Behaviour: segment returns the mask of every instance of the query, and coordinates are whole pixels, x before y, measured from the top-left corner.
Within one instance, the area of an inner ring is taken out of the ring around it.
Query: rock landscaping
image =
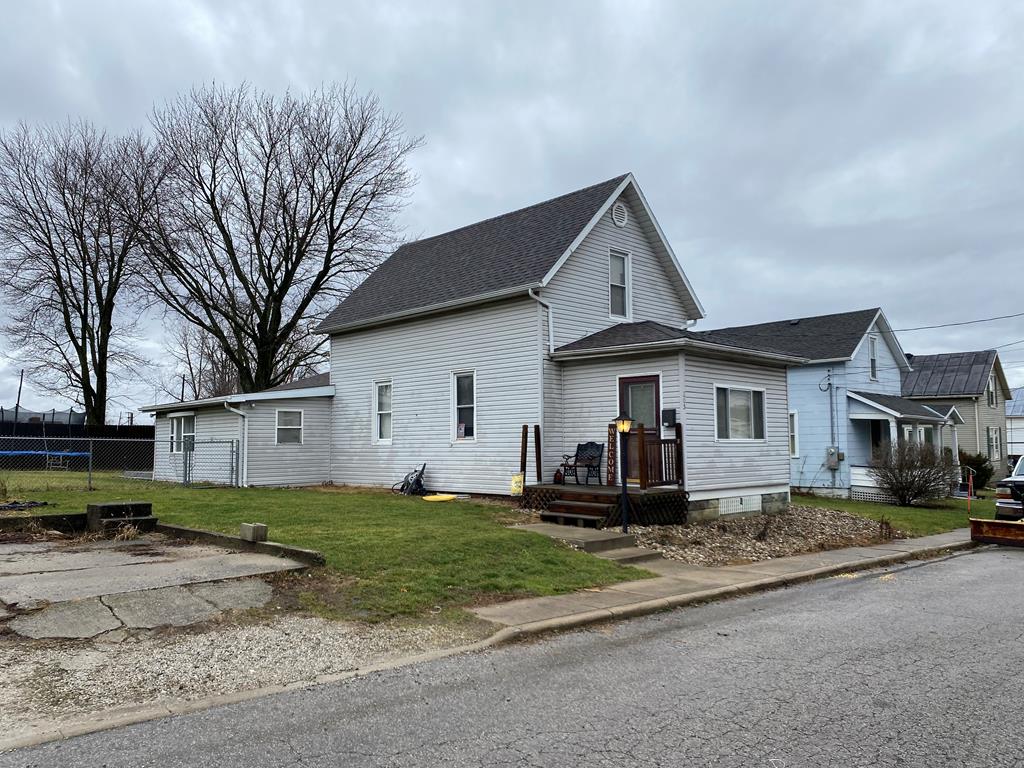
[[[902,536],[898,530],[883,532],[879,522],[834,509],[792,505],[787,512],[723,519],[672,526],[630,526],[639,546],[659,551],[667,558],[699,566],[716,566],[740,564],[832,549],[877,544],[890,538]]]

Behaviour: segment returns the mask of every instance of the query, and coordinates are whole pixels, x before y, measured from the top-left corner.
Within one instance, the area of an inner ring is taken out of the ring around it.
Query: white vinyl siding
[[[332,382],[336,388],[333,419],[334,453],[332,480],[337,483],[390,486],[420,464],[427,463],[425,481],[430,490],[508,494],[512,475],[518,472],[521,426],[541,421],[541,357],[538,304],[531,299],[517,299],[335,336],[331,339]],[[475,371],[475,442],[453,440],[454,403],[453,372]],[[392,406],[395,416],[392,445],[372,444],[373,410],[366,397],[373,380],[393,379]]]
[[[375,415],[374,442],[381,444],[390,444],[392,440],[393,428],[393,421],[392,398],[393,384],[390,380],[374,382],[373,398]]]
[[[788,412],[786,369],[716,359],[687,353],[685,360],[686,381],[685,400],[684,450],[688,491],[700,491],[756,486],[789,485]],[[724,383],[764,391],[765,440],[716,440],[715,401],[715,387]]]
[[[561,346],[608,327],[622,319],[609,317],[609,253],[613,249],[629,254],[629,311],[631,321],[653,320],[676,327],[684,326],[687,314],[672,275],[675,267],[663,263],[651,246],[653,232],[640,225],[647,220],[624,196],[619,199],[626,203],[630,213],[626,227],[620,228],[613,223],[610,214],[603,215],[540,294],[554,309],[555,346]]]
[[[278,445],[303,444],[303,410],[287,410],[277,409],[276,414],[276,441]]]
[[[332,397],[307,397],[248,403],[236,406],[247,414],[248,428],[248,484],[252,486],[299,486],[318,485],[330,481],[330,464],[332,455],[330,418]],[[302,443],[282,443],[278,442],[279,412],[302,412]],[[366,396],[364,388],[362,398],[365,409]]]

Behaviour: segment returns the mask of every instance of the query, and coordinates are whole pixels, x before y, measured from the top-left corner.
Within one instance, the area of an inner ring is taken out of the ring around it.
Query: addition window
[[[475,440],[476,434],[476,408],[475,385],[475,371],[453,373],[454,413],[453,436],[455,440],[460,441],[464,440],[468,441]]]
[[[878,376],[877,340],[877,337],[871,336],[873,337],[869,337],[870,364],[870,380],[877,380]]]
[[[716,387],[716,431],[718,440],[763,440],[765,436],[764,407],[764,392],[760,390],[720,387]]]
[[[390,380],[374,382],[375,424],[374,442],[382,444],[390,444],[392,439],[392,426],[393,422],[392,403],[392,384]]]
[[[303,410],[276,410],[276,441],[277,445],[290,444],[303,444]]]
[[[990,375],[986,392],[987,403],[989,407],[995,408],[997,404],[996,391],[996,383],[994,375]]]
[[[620,318],[628,318],[630,307],[630,298],[629,283],[631,278],[629,253],[612,249],[609,258],[609,316]]]
[[[170,417],[170,453],[194,452],[195,440],[195,416],[190,414]]]
[[[789,450],[791,458],[799,458],[799,420],[797,411],[789,411]]]

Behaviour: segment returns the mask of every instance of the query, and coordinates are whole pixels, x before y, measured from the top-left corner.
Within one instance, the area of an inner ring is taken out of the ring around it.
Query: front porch
[[[591,484],[585,485],[544,483],[525,486],[521,506],[539,511],[542,520],[558,524],[598,528],[614,527],[622,524],[621,489],[615,486]],[[629,507],[629,522],[642,525],[679,524],[686,522],[689,494],[679,485],[641,487],[634,486],[628,489]]]

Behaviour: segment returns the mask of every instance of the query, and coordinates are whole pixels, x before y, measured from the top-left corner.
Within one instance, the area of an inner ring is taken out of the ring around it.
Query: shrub
[[[994,468],[990,460],[983,454],[969,454],[961,450],[959,453],[959,461],[961,465],[969,467],[974,470],[974,488],[979,490],[986,487],[994,474]]]
[[[894,446],[886,442],[880,445],[875,451],[869,473],[880,489],[893,498],[898,506],[909,506],[917,501],[947,497],[958,479],[955,466],[947,452],[938,453],[932,446],[917,442],[899,442]]]

